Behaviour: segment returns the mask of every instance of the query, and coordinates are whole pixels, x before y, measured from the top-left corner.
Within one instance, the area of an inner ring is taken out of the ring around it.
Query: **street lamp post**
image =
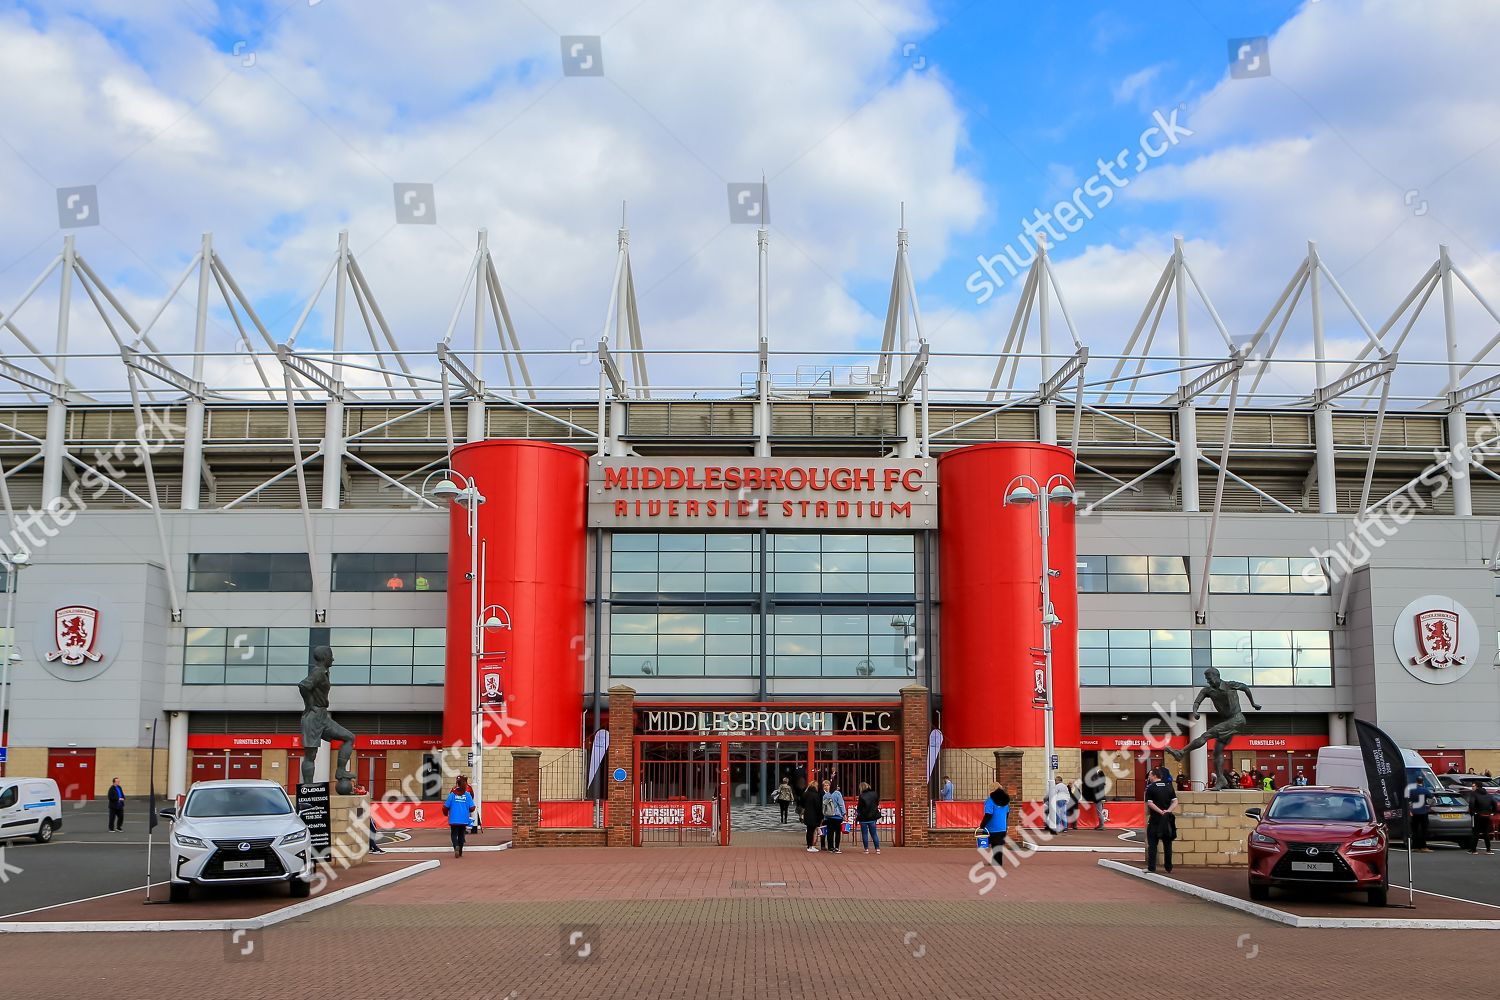
[[[478,665],[480,649],[480,609],[479,534],[477,528],[478,507],[485,502],[473,478],[464,476],[449,467],[430,472],[423,483],[422,493],[426,494],[428,485],[434,478],[443,477],[430,491],[434,498],[443,499],[463,508],[466,514],[466,530],[470,545],[469,571],[465,576],[470,585],[470,707],[475,709],[471,719],[471,773],[475,802],[474,816],[476,829],[482,829],[483,763],[479,714],[477,710],[479,693],[478,682]]]
[[[0,750],[7,751],[2,756],[7,759],[0,760],[0,770],[8,763],[8,727],[6,716],[10,679],[10,665],[13,653],[14,598],[19,570],[28,564],[29,560],[25,553],[17,553],[8,557],[5,594],[4,656],[0,663]]]
[[[1061,572],[1051,568],[1049,556],[1050,522],[1049,510],[1052,504],[1069,504],[1075,497],[1073,482],[1065,476],[1057,474],[1049,478],[1044,488],[1039,486],[1035,478],[1025,475],[1015,477],[1007,487],[1004,505],[1024,505],[1038,503],[1041,562],[1041,592],[1045,698],[1044,707],[1044,743],[1045,763],[1044,812],[1050,805],[1055,777],[1055,732],[1054,725],[1055,703],[1053,687],[1053,651],[1052,630],[1062,622],[1056,615],[1051,600],[1050,579]]]

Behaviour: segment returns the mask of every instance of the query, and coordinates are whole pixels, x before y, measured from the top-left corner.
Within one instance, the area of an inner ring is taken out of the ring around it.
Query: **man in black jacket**
[[[823,794],[817,781],[808,781],[801,797],[802,817],[806,832],[806,851],[816,853],[819,849],[814,845],[818,830],[825,822],[822,810]]]

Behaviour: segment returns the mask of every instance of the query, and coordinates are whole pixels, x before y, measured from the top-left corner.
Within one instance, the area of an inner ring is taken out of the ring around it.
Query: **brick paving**
[[[1421,953],[1423,966],[1459,968],[1467,957],[1492,952],[1497,936],[1485,931],[1298,931],[1216,907],[1096,867],[1094,855],[1038,854],[982,895],[968,877],[973,851],[892,849],[880,855],[812,855],[786,848],[692,848],[650,850],[534,850],[472,856],[346,904],[259,933],[250,958],[232,953],[223,934],[0,937],[0,967],[34,972],[0,977],[0,997],[103,995],[155,999],[182,986],[240,1000],[421,997],[709,1000],[845,996],[1086,999],[1184,996],[1370,998],[1405,995],[1411,954]],[[1444,978],[1444,998],[1493,997],[1490,976],[1461,975]]]

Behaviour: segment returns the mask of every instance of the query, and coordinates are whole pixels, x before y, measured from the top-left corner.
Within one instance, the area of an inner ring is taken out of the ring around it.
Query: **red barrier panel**
[[[638,802],[638,825],[645,827],[680,827],[707,828],[712,826],[713,814],[713,803],[709,800],[698,801]]]
[[[983,803],[968,801],[938,801],[936,805],[936,827],[940,829],[977,829],[983,815]],[[1143,802],[1133,801],[1106,802],[1106,829],[1139,829],[1145,826],[1145,808]],[[1021,805],[1021,823],[1026,826],[1041,826],[1043,822],[1043,811],[1041,802],[1028,802]],[[1097,821],[1093,805],[1085,804],[1080,809],[1079,825],[1091,829]],[[1013,805],[1011,815],[1013,821],[1017,815]]]
[[[377,827],[384,829],[441,829],[449,826],[447,816],[442,812],[442,802],[396,802],[392,803],[377,801],[371,804],[372,817]],[[481,812],[485,826],[511,827],[512,804],[508,802],[487,802],[481,804]]]
[[[539,803],[540,823],[541,828],[593,828],[594,804],[592,800],[583,801],[546,801]]]

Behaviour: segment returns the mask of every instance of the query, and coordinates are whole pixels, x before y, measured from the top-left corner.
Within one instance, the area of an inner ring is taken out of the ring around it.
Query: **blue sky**
[[[486,227],[523,345],[561,353],[532,366],[541,380],[587,382],[574,349],[597,338],[609,292],[620,202],[630,202],[631,251],[648,347],[754,349],[754,227],[729,223],[725,184],[772,178],[772,345],[844,355],[878,345],[902,200],[926,327],[937,353],[994,352],[1004,338],[1019,279],[976,287],[977,262],[1021,247],[1022,221],[1063,201],[1093,207],[1051,250],[1085,341],[1103,355],[1123,343],[1179,233],[1219,312],[1238,336],[1254,330],[1313,239],[1372,324],[1380,322],[1446,243],[1465,270],[1500,302],[1500,199],[1489,179],[1500,166],[1500,75],[1484,41],[1500,31],[1500,11],[1478,0],[1428,7],[1389,0],[1036,4],[937,0],[752,0],[730,6],[675,0],[367,1],[15,0],[0,7],[0,89],[21,96],[0,112],[0,181],[14,194],[0,208],[10,240],[0,261],[0,300],[15,298],[61,245],[56,188],[95,184],[101,225],[73,230],[82,251],[138,314],[150,314],[207,230],[278,340],[287,335],[345,228],[403,348],[428,349],[448,324],[480,227]],[[397,224],[391,190],[399,181],[434,184],[437,226]],[[568,76],[560,35],[598,36],[604,76]],[[1229,45],[1233,38],[1266,38],[1269,76],[1231,78]],[[1137,157],[1144,131],[1169,117],[1192,134],[1147,158]],[[1347,358],[1364,342],[1352,316],[1329,313],[1330,353]],[[939,384],[959,389],[988,379],[983,364],[957,359],[938,365]],[[1465,351],[1478,349],[1497,324],[1471,303],[1463,305]],[[190,333],[190,307],[165,312],[159,339],[179,350]],[[1097,164],[1123,150],[1138,160],[1121,185],[1100,182]],[[1210,356],[1223,347],[1195,304],[1192,348]],[[320,301],[298,343],[327,345],[330,313]],[[231,353],[237,338],[227,312],[217,311],[209,348]],[[1416,355],[1439,356],[1425,318],[1408,345]],[[1285,340],[1288,356],[1306,355],[1307,322],[1299,318]],[[40,297],[18,319],[30,331],[52,326]],[[101,326],[82,324],[74,341],[111,347]],[[1082,194],[1091,180],[1111,190],[1108,203]],[[736,385],[739,359],[714,367]]]

